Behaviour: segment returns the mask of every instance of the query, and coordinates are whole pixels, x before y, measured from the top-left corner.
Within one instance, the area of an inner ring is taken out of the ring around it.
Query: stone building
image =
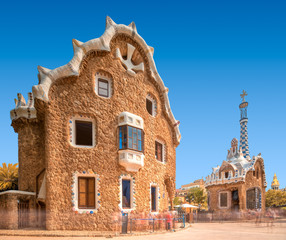
[[[245,101],[246,92],[244,90],[242,96],[242,102],[239,106],[241,115],[240,122],[241,129],[240,132],[240,146],[238,149],[238,141],[235,137],[231,142],[231,147],[228,151],[227,158],[221,165],[213,168],[212,174],[206,177],[205,185],[208,192],[208,205],[210,211],[232,211],[252,209],[260,209],[265,210],[265,189],[267,185],[265,176],[264,161],[260,154],[259,154],[251,159],[249,155],[248,136],[247,125],[248,121],[247,112],[248,102]]]
[[[272,181],[271,185],[271,189],[274,190],[279,190],[280,184],[277,178],[276,173],[274,173],[273,181]]]
[[[198,179],[191,183],[187,184],[181,186],[181,188],[176,190],[176,197],[178,197],[183,200],[184,203],[186,201],[185,198],[188,194],[189,190],[193,188],[200,188],[204,190],[205,192],[205,185],[204,185],[205,183],[203,177],[202,179]]]
[[[176,148],[180,142],[179,122],[173,117],[168,98],[168,90],[157,72],[153,58],[154,49],[147,44],[139,34],[133,21],[129,26],[115,23],[107,16],[105,33],[100,37],[84,43],[73,39],[74,56],[68,64],[52,70],[38,66],[39,85],[34,85],[27,101],[19,93],[15,108],[11,112],[12,125],[18,136],[19,158],[19,191],[6,193],[0,196],[3,211],[7,210],[3,196],[13,199],[13,211],[16,212],[18,202],[22,204],[18,214],[14,215],[14,223],[0,226],[8,228],[18,228],[24,220],[27,226],[41,226],[49,230],[112,230],[111,216],[115,214],[135,212],[157,213],[168,209],[169,204],[172,204],[175,193],[176,161]]]

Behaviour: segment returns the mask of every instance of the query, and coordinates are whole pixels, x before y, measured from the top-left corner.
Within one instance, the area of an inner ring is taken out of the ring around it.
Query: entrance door
[[[236,191],[232,191],[232,206],[233,210],[238,211],[239,211],[239,197],[238,190],[234,190]]]
[[[28,217],[29,211],[29,201],[27,200],[19,200],[18,203],[18,228],[25,228],[29,226],[29,215]]]

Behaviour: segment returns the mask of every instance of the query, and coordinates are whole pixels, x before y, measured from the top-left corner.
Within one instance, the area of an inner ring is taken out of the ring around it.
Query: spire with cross
[[[241,118],[240,119],[241,130],[240,131],[240,146],[242,149],[243,156],[246,158],[250,158],[249,155],[248,136],[248,132],[247,125],[248,121],[247,112],[248,102],[245,101],[245,97],[248,95],[244,89],[241,95],[240,93],[240,97],[242,98],[242,103],[239,105]]]
[[[244,89],[242,94],[240,94],[240,95],[242,99],[242,102],[245,102],[245,96],[247,96],[248,95],[246,91]]]

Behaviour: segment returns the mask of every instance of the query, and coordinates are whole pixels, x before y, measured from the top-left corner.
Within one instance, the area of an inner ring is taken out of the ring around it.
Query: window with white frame
[[[73,211],[80,213],[92,214],[95,213],[100,206],[100,194],[98,193],[98,189],[100,184],[100,180],[99,175],[90,169],[86,171],[79,172],[77,171],[73,173],[72,192],[72,201]]]
[[[158,212],[159,210],[159,198],[160,200],[159,191],[159,186],[155,183],[151,183],[150,186],[150,211],[153,212]]]
[[[149,114],[154,117],[156,116],[157,112],[157,103],[155,98],[149,93],[146,98],[146,109]]]
[[[119,127],[119,148],[120,150],[125,149],[135,150],[138,151],[143,152],[144,142],[144,131],[141,129],[130,126],[125,125]]]
[[[157,212],[157,187],[155,186],[151,186],[151,211],[153,212]]]
[[[98,96],[105,98],[110,98],[111,96],[111,89],[112,80],[107,74],[101,73],[97,73],[95,77],[95,91]]]
[[[120,202],[119,206],[124,212],[128,212],[133,210],[135,206],[134,191],[134,184],[135,178],[130,176],[131,175],[122,174],[119,180],[120,182]]]
[[[93,177],[78,177],[78,208],[83,209],[95,209],[95,191],[95,178]]]
[[[77,115],[70,119],[69,124],[70,132],[69,130],[70,136],[70,142],[73,146],[78,147],[91,148],[95,146],[95,121],[90,117],[84,117],[80,115]]]

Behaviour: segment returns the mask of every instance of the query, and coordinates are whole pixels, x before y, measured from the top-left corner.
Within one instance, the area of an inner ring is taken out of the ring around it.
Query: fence
[[[244,211],[218,212],[214,212],[210,211],[206,212],[197,212],[199,213],[193,215],[193,222],[228,222],[249,221],[262,222],[266,223],[269,222],[285,217],[285,213],[284,211],[272,210],[269,210],[264,213],[260,211],[251,210],[249,211]]]
[[[144,232],[168,231],[173,231],[180,228],[185,228],[185,217],[179,218],[174,217],[172,218],[130,218],[122,216],[122,224],[121,233],[125,233]]]

